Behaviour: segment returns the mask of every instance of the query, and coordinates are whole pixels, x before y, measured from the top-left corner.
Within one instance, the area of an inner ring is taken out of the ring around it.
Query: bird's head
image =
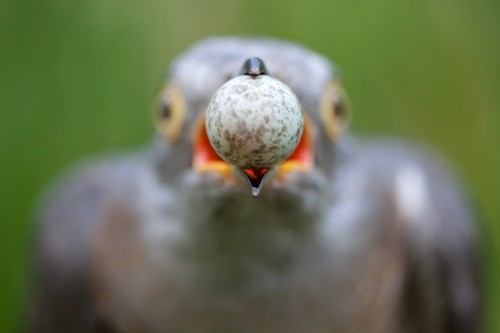
[[[189,174],[199,183],[213,187],[213,194],[222,191],[247,191],[245,180],[253,196],[257,196],[260,192],[265,177],[265,192],[298,191],[309,183],[328,181],[334,169],[337,147],[347,126],[349,111],[347,100],[329,61],[314,52],[294,44],[270,39],[238,38],[214,38],[199,43],[177,58],[171,67],[154,111],[154,117],[159,134],[157,159],[161,177],[166,182],[175,183]],[[279,116],[282,105],[288,97],[292,105]],[[272,91],[276,89],[284,91],[286,96],[278,95],[278,101]],[[267,145],[273,142],[279,149],[274,152]],[[257,114],[257,120],[247,121],[250,114]],[[225,139],[223,150],[218,139]],[[279,139],[280,128],[286,131]],[[276,124],[265,128],[264,118],[266,123]],[[258,131],[259,125],[266,133]],[[249,86],[251,91],[245,91]]]

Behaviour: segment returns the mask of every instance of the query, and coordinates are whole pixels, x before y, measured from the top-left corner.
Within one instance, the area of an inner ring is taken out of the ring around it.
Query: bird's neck
[[[257,199],[251,198],[246,192],[239,195],[231,195],[226,197],[210,198],[204,198],[203,212],[192,209],[185,211],[183,217],[186,230],[186,239],[185,243],[188,256],[199,263],[206,265],[223,274],[227,274],[226,278],[236,281],[242,281],[242,276],[250,276],[260,269],[268,268],[277,269],[285,269],[297,259],[297,254],[304,253],[304,248],[313,242],[315,235],[315,226],[319,218],[318,214],[320,210],[306,205],[301,198],[290,196],[263,195]]]

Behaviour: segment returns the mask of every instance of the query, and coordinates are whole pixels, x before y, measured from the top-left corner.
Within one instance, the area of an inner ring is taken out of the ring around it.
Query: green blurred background
[[[142,1],[4,0],[0,4],[0,328],[0,332],[15,332],[19,329],[29,287],[28,254],[33,206],[37,194],[48,181],[65,168],[86,156],[118,149],[126,149],[147,145],[153,132],[149,111],[165,69],[174,56],[196,41],[206,36],[235,34],[268,35],[300,42],[334,60],[342,72],[345,85],[354,106],[353,131],[362,136],[393,135],[431,145],[451,160],[476,197],[478,208],[483,218],[479,227],[482,235],[485,307],[482,332],[500,332],[500,41],[500,1],[433,0],[413,1],[386,0],[374,1],[274,1],[254,0],[240,1],[146,0]]]

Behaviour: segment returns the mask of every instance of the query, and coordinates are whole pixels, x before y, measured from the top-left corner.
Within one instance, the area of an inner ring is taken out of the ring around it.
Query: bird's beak
[[[237,171],[236,167],[225,161],[218,155],[211,145],[205,129],[205,116],[203,113],[198,119],[193,129],[193,169],[199,173],[216,173],[220,175],[229,183],[235,183],[234,175]],[[293,153],[283,162],[274,168],[276,178],[280,179],[284,179],[286,174],[293,172],[300,172],[305,173],[311,170],[314,166],[314,130],[312,122],[306,114],[304,114],[304,126],[301,139]],[[261,191],[265,178],[270,170],[266,169],[250,170],[240,170],[248,185],[252,196],[257,197]]]

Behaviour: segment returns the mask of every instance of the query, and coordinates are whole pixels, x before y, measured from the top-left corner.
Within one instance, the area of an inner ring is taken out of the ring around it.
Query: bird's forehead
[[[329,61],[323,57],[307,49],[292,43],[266,39],[244,38],[215,38],[200,42],[183,54],[174,62],[170,71],[170,79],[175,81],[181,88],[188,99],[202,101],[207,101],[224,82],[238,74],[245,60],[251,57],[260,57],[264,62],[269,74],[285,82],[300,97],[312,97],[323,91],[324,86],[332,77],[332,68]]]

